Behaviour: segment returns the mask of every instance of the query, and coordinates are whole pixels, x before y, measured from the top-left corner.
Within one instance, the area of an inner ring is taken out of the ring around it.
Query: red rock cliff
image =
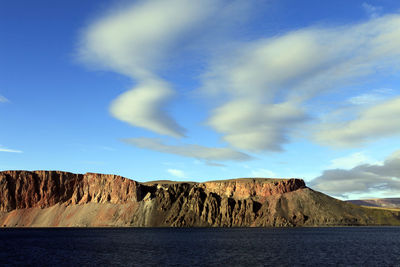
[[[365,209],[352,204],[343,202],[307,188],[302,179],[238,179],[200,183],[186,182],[157,181],[141,183],[119,176],[90,173],[78,174],[56,171],[2,171],[0,175],[0,225],[4,227],[25,227],[94,226],[179,227],[187,226],[212,227],[252,227],[288,226],[357,225],[400,225],[400,212]]]
[[[256,197],[262,199],[268,196],[290,192],[305,187],[304,181],[300,179],[259,179],[245,178],[243,179],[239,179],[219,181],[215,181],[207,182],[201,185],[206,191],[213,192],[221,196],[231,197],[238,199],[245,199],[251,197]]]
[[[0,211],[7,211],[35,207],[46,208],[59,203],[76,204],[80,204],[92,202],[97,203],[110,203],[119,204],[140,201],[147,193],[155,191],[160,186],[160,182],[149,183],[143,185],[135,181],[116,175],[99,174],[93,173],[80,174],[58,171],[4,171],[0,173]],[[237,199],[245,199],[251,197],[264,198],[271,195],[284,193],[296,190],[305,187],[304,181],[299,179],[280,180],[260,179],[234,179],[236,180],[216,181],[201,183],[190,183],[192,186],[201,188],[207,192],[212,192],[224,197],[231,197]]]
[[[130,180],[119,176],[90,173],[82,174],[76,174],[58,171],[4,171],[0,173],[0,211],[7,211],[35,207],[46,208],[54,205],[58,203],[79,204],[91,202],[102,203],[125,203],[128,201],[136,201],[140,197],[139,184],[135,181]]]

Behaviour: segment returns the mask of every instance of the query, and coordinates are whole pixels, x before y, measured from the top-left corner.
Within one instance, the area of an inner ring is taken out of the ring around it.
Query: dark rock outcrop
[[[119,176],[90,173],[77,174],[55,171],[2,171],[0,175],[0,224],[7,226],[110,226],[165,227],[169,226],[178,227],[250,227],[295,226],[346,225],[400,225],[400,212],[366,209],[355,205],[337,200],[308,188],[302,179],[239,179],[201,183],[160,181],[141,183]]]

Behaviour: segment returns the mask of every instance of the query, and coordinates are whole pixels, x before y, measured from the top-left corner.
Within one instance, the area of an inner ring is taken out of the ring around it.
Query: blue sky
[[[395,0],[367,1],[344,1],[205,0],[199,1],[177,0],[125,1],[39,1],[13,0],[0,3],[0,124],[0,169],[39,169],[62,170],[80,173],[89,172],[113,173],[141,181],[160,179],[201,181],[242,177],[301,177],[314,189],[340,198],[393,197],[400,193],[400,64],[400,4]]]

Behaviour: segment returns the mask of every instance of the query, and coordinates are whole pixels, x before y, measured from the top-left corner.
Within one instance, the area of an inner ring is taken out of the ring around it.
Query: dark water
[[[120,228],[86,229],[0,229],[0,265],[57,265],[108,266],[112,265],[129,266],[194,266],[263,266],[267,265],[280,266],[309,266],[320,265],[348,266],[400,266],[400,227],[346,227],[338,228],[253,229],[245,228],[227,229],[223,228],[181,229],[160,228],[156,229]]]

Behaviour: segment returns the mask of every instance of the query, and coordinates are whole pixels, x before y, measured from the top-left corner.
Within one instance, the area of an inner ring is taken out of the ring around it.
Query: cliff
[[[30,226],[44,227],[63,226],[100,226],[177,227],[187,226],[206,227],[257,227],[280,226],[318,226],[341,225],[400,225],[400,212],[367,209],[353,204],[340,201],[308,188],[302,179],[238,179],[200,183],[190,182],[157,181],[141,183],[119,176],[90,173],[78,174],[56,171],[2,171],[0,175],[0,225],[9,227]]]
[[[136,202],[140,196],[140,190],[138,190],[139,183],[119,176],[89,173],[83,175],[57,171],[36,171],[32,172],[24,171],[5,171],[0,173],[0,211],[7,211],[37,207],[42,208],[47,208],[59,203],[64,203],[68,205],[85,204],[90,202],[99,203],[106,203],[121,204],[129,202]]]

